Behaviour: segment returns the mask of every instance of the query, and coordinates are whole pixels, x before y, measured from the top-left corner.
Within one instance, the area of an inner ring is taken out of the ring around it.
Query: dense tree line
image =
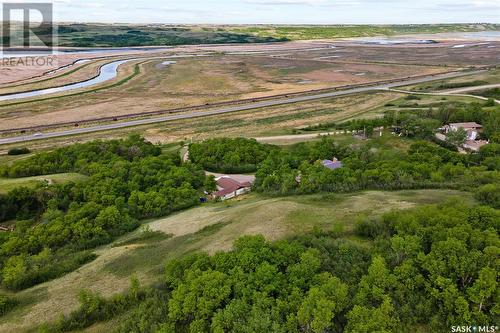
[[[192,162],[201,165],[204,169],[215,172],[230,173],[245,173],[254,172],[259,164],[268,156],[271,151],[275,150],[272,145],[259,144],[255,139],[235,138],[214,138],[198,143],[194,143],[189,146],[189,157]]]
[[[2,283],[6,288],[21,289],[54,278],[72,270],[95,257],[89,250],[111,241],[118,236],[137,227],[141,219],[163,216],[175,211],[196,205],[205,185],[211,186],[203,171],[192,164],[182,165],[178,156],[162,155],[159,148],[134,135],[126,140],[100,141],[75,145],[36,155],[25,160],[21,160],[3,168],[1,174],[11,177],[31,176],[63,172],[81,172],[89,177],[81,182],[56,185],[40,185],[34,188],[18,188],[5,195],[0,195],[0,221],[15,219],[15,231],[0,234],[0,274]]]
[[[363,145],[341,146],[331,138],[323,138],[320,142],[299,144],[290,149],[276,151],[260,164],[256,177],[255,188],[262,192],[274,194],[312,193],[321,191],[334,192],[348,192],[366,189],[381,189],[385,190],[423,188],[455,188],[466,189],[488,184],[500,182],[498,144],[487,145],[478,155],[462,155],[423,141],[415,141],[407,152],[390,148],[374,146],[369,142]],[[332,158],[334,156],[343,161],[343,168],[335,170],[326,169],[319,161]]]
[[[308,127],[302,130],[309,131],[346,130],[353,131],[365,131],[369,137],[372,133],[374,128],[379,127],[391,128],[406,137],[421,139],[429,139],[433,138],[439,127],[450,123],[463,122],[476,122],[484,126],[484,130],[483,137],[495,142],[500,142],[500,107],[493,108],[477,103],[466,103],[456,102],[436,103],[429,106],[422,106],[416,102],[413,104],[398,104],[399,108],[409,107],[409,110],[392,110],[385,112],[383,118],[367,119],[356,119],[340,123],[331,122],[319,124]],[[414,108],[420,108],[417,114]],[[386,106],[397,106],[392,103]],[[409,95],[406,99],[414,95]]]
[[[24,177],[67,172],[73,171],[88,175],[93,171],[93,167],[97,166],[102,163],[107,163],[113,161],[131,161],[150,156],[156,156],[160,155],[161,151],[160,147],[151,144],[143,140],[136,136],[132,136],[124,140],[96,141],[83,144],[75,144],[52,151],[46,152],[41,152],[25,160],[18,161],[12,165],[0,167],[0,175],[7,177]]]
[[[417,327],[431,332],[449,332],[452,326],[477,324],[494,325],[499,314],[498,303],[498,288],[500,211],[488,207],[471,206],[456,200],[439,205],[427,206],[412,210],[391,212],[378,219],[361,219],[354,230],[358,236],[366,239],[364,245],[342,238],[342,234],[319,231],[292,239],[269,243],[261,236],[244,237],[235,242],[233,250],[209,256],[203,253],[193,254],[167,264],[164,285],[155,292],[150,291],[133,305],[125,307],[130,315],[116,332],[337,332],[360,333],[383,332],[414,332]],[[92,297],[97,306],[89,306],[87,298],[82,301],[82,308],[62,320],[59,327],[82,328],[99,320],[113,318],[108,307],[118,302]],[[122,299],[139,293],[129,291]]]

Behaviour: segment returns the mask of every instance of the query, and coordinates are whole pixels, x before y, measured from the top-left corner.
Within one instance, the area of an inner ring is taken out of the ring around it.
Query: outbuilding
[[[250,192],[253,183],[247,181],[245,182],[240,182],[228,176],[223,176],[216,179],[217,191],[212,193],[212,196],[216,199],[227,200],[246,193]]]

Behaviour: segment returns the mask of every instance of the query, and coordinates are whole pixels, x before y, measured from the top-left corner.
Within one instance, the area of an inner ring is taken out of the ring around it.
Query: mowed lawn
[[[33,187],[42,182],[53,184],[63,183],[70,181],[77,181],[82,180],[86,178],[86,176],[76,173],[63,173],[61,174],[45,175],[41,176],[20,178],[0,178],[0,194],[4,194],[14,189],[14,188],[23,186],[26,187]]]
[[[165,262],[196,251],[205,251],[212,253],[231,249],[233,242],[241,236],[263,234],[268,240],[277,240],[311,231],[315,228],[338,231],[343,227],[343,236],[353,241],[369,246],[369,242],[357,238],[352,232],[356,220],[365,217],[375,217],[394,209],[407,209],[425,204],[440,203],[451,197],[458,197],[469,202],[474,201],[471,194],[459,191],[443,190],[414,190],[393,192],[371,191],[347,194],[325,194],[270,198],[254,194],[232,201],[208,204],[174,214],[168,217],[146,223],[142,228],[119,239],[113,244],[102,247],[96,251],[98,259],[65,276],[21,292],[16,295],[23,305],[0,319],[0,332],[15,332],[24,331],[48,320],[55,320],[63,313],[68,313],[78,307],[77,294],[82,289],[88,289],[109,296],[126,290],[129,286],[130,277],[136,275],[143,285],[161,281]],[[102,323],[84,331],[89,332],[101,331],[110,323]]]

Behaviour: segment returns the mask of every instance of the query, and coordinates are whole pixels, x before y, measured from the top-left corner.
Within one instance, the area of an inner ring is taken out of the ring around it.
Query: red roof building
[[[239,182],[229,177],[225,176],[216,179],[216,182],[218,190],[212,194],[215,198],[228,199],[238,196],[249,191],[252,185],[250,182]]]

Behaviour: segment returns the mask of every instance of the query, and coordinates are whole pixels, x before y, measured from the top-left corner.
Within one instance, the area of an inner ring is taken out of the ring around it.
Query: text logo
[[[30,52],[30,54],[37,52],[46,54],[51,53],[52,49],[55,44],[55,27],[53,21],[53,7],[52,3],[3,3],[2,8],[2,31],[1,50],[3,54]]]

